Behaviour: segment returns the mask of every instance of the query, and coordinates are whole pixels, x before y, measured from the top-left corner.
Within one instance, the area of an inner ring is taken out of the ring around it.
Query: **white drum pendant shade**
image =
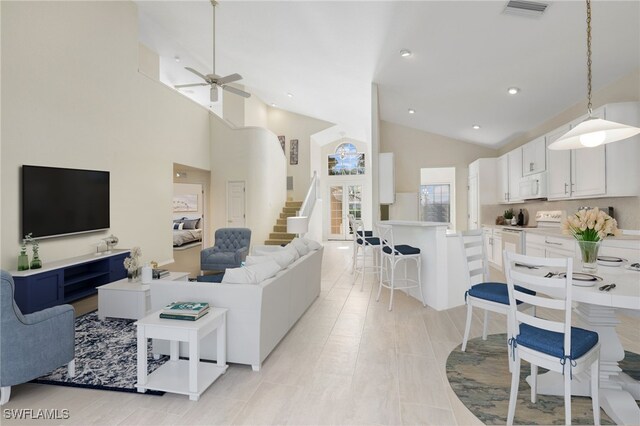
[[[629,138],[640,133],[640,128],[630,126],[593,117],[589,117],[574,128],[548,146],[549,149],[554,150],[581,149],[579,148],[593,147]]]

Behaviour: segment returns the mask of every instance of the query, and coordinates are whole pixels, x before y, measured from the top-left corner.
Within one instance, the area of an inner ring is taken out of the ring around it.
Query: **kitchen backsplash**
[[[640,197],[619,197],[615,198],[603,198],[556,201],[531,201],[523,203],[505,205],[501,204],[481,206],[481,216],[483,224],[494,224],[496,217],[502,215],[504,211],[510,208],[517,214],[521,208],[526,208],[529,213],[529,224],[535,223],[535,212],[542,210],[565,210],[568,215],[577,211],[579,207],[585,206],[605,208],[610,207],[614,207],[614,216],[618,223],[619,228],[629,230],[640,230]]]

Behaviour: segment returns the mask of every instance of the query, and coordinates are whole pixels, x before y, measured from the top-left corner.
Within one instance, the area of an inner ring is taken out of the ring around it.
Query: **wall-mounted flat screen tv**
[[[110,227],[110,176],[108,171],[99,171],[22,165],[22,207],[21,211],[22,225],[22,236],[31,233],[34,238],[42,238],[102,230]]]

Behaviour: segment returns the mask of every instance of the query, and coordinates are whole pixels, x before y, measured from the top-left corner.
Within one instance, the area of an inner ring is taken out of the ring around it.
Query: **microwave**
[[[532,200],[547,199],[547,177],[546,172],[542,173],[534,174],[521,178],[519,185],[519,196],[524,200]]]

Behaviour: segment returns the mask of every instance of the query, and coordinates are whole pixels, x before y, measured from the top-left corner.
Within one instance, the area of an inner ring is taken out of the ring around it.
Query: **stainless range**
[[[542,228],[559,229],[566,215],[565,211],[558,210],[556,211],[538,211],[535,216],[536,225],[530,226],[504,226],[502,234],[502,252],[507,251],[513,252],[521,254],[525,253],[525,236],[523,231],[528,228]]]

